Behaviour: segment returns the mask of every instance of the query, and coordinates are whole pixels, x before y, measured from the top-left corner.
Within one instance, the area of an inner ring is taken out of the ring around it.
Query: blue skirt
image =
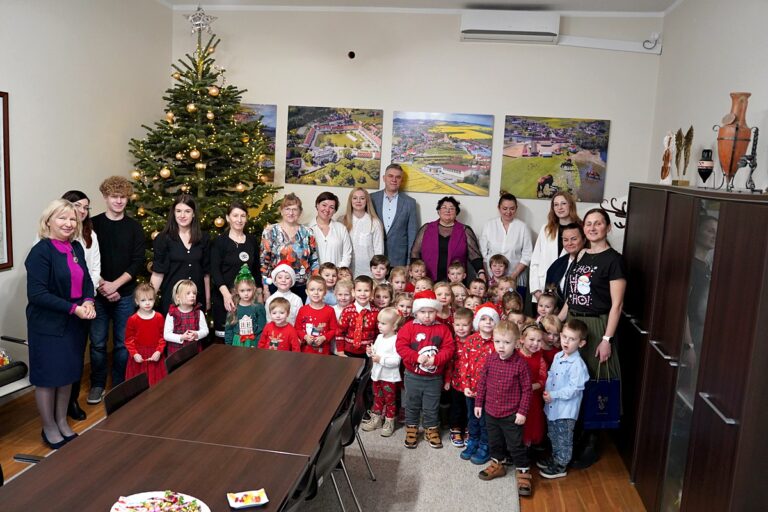
[[[73,315],[68,319],[64,332],[60,335],[29,332],[30,381],[33,385],[43,387],[58,387],[67,385],[80,380],[82,374],[88,322],[80,319]]]

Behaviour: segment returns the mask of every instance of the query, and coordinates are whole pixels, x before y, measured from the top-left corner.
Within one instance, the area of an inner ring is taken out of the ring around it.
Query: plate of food
[[[270,501],[269,500],[264,489],[247,491],[236,493],[227,493],[227,497],[230,507],[235,509],[239,509],[262,506]]]
[[[158,491],[138,493],[128,496],[121,496],[118,500],[112,507],[109,512],[211,512],[210,508],[200,500],[191,496],[181,493],[167,490],[165,491]]]

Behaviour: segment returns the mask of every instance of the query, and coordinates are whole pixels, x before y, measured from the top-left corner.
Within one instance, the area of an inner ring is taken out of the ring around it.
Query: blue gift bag
[[[582,403],[584,430],[613,429],[619,428],[620,420],[620,380],[611,378],[610,371],[605,377],[601,378],[600,371],[602,364],[598,366],[597,378],[591,379],[585,385]]]

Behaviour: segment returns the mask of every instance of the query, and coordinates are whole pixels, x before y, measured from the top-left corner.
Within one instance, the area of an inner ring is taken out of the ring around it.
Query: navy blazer
[[[551,264],[546,273],[545,285],[545,289],[548,289],[551,284],[554,284],[556,288],[556,292],[561,302],[564,302],[565,298],[565,291],[558,285],[568,269],[570,255],[566,253],[558,258]]]
[[[26,259],[28,304],[26,310],[28,331],[54,336],[64,336],[70,317],[70,311],[72,306],[71,295],[71,276],[67,262],[67,255],[58,251],[51,240],[46,238],[35,244]],[[83,299],[94,297],[94,289],[85,260],[84,248],[76,240],[71,243],[74,253],[84,273],[83,282]]]
[[[399,191],[397,207],[393,221],[389,231],[385,233],[385,252],[392,266],[408,265],[410,258],[410,250],[413,244],[420,225],[418,215],[416,200]],[[384,224],[382,213],[385,190],[380,190],[371,194],[372,201],[377,214]]]

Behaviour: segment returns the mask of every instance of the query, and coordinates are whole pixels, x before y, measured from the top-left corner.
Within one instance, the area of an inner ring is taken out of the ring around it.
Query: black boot
[[[77,381],[72,384],[69,404],[68,407],[67,415],[71,418],[77,421],[81,421],[85,420],[87,416],[84,410],[83,411],[78,402],[79,395],[80,391],[80,381]]]
[[[585,442],[584,447],[581,452],[575,455],[571,463],[571,467],[575,469],[587,469],[599,460],[598,437],[598,431],[589,431],[585,433]]]

